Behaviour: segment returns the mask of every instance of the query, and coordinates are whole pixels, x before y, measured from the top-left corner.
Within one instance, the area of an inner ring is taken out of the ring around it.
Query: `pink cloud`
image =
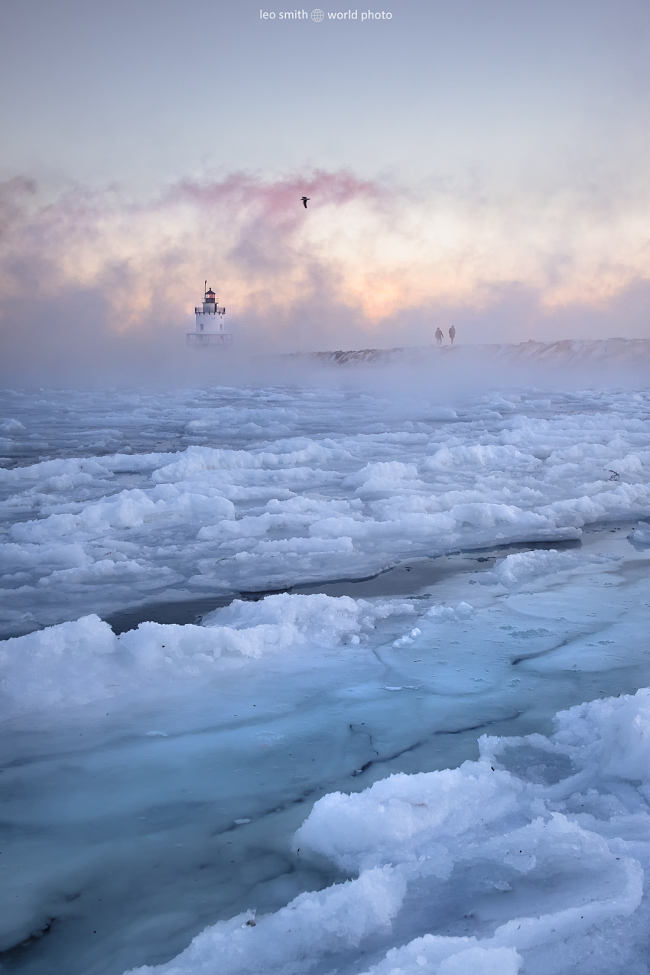
[[[283,220],[288,216],[301,217],[301,196],[306,195],[312,197],[313,205],[334,203],[343,204],[359,198],[374,201],[385,200],[393,196],[395,192],[379,182],[360,178],[348,170],[330,171],[315,169],[306,177],[296,175],[270,180],[263,180],[247,172],[232,173],[220,180],[193,181],[184,180],[172,185],[161,198],[161,205],[180,200],[189,201],[203,207],[225,204],[239,208],[251,207],[273,219]]]

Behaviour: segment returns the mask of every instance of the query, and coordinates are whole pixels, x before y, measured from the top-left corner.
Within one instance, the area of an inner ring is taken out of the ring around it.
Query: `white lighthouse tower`
[[[205,282],[203,304],[195,307],[196,324],[194,332],[188,332],[186,338],[188,345],[194,347],[219,346],[226,346],[232,344],[233,334],[224,327],[225,307],[219,305],[213,290],[207,288],[207,279]]]

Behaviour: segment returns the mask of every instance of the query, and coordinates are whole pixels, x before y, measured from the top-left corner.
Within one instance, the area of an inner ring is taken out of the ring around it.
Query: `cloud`
[[[37,189],[36,183],[33,179],[25,177],[15,177],[0,183],[0,239],[5,238],[15,230],[16,225],[21,219],[30,200],[35,196]]]
[[[174,374],[185,331],[193,326],[192,309],[207,276],[238,325],[238,344],[249,349],[275,351],[403,345],[429,342],[437,321],[453,320],[466,342],[648,334],[647,232],[628,208],[619,212],[611,205],[594,207],[591,224],[584,194],[577,199],[573,232],[571,202],[563,191],[543,202],[491,195],[482,187],[437,179],[427,187],[402,187],[394,181],[366,180],[349,171],[315,171],[270,179],[238,171],[215,180],[180,180],[149,200],[130,201],[116,188],[70,187],[50,201],[28,177],[18,177],[0,186],[0,331],[5,377],[38,376],[42,382],[81,369],[90,374]],[[307,211],[300,203],[302,194],[312,197]]]

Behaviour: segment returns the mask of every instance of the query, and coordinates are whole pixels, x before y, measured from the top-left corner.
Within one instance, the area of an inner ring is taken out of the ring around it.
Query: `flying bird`
[[[304,207],[307,208],[307,202],[310,198],[311,197],[303,196],[301,197]]]

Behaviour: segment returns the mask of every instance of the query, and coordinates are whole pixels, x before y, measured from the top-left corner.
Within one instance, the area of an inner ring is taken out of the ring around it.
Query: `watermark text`
[[[384,9],[371,9],[349,8],[345,10],[324,10],[320,8],[316,8],[309,10],[303,8],[285,9],[267,9],[259,8],[259,19],[263,21],[310,21],[316,23],[327,21],[356,21],[363,22],[391,20],[393,16],[392,11]]]

